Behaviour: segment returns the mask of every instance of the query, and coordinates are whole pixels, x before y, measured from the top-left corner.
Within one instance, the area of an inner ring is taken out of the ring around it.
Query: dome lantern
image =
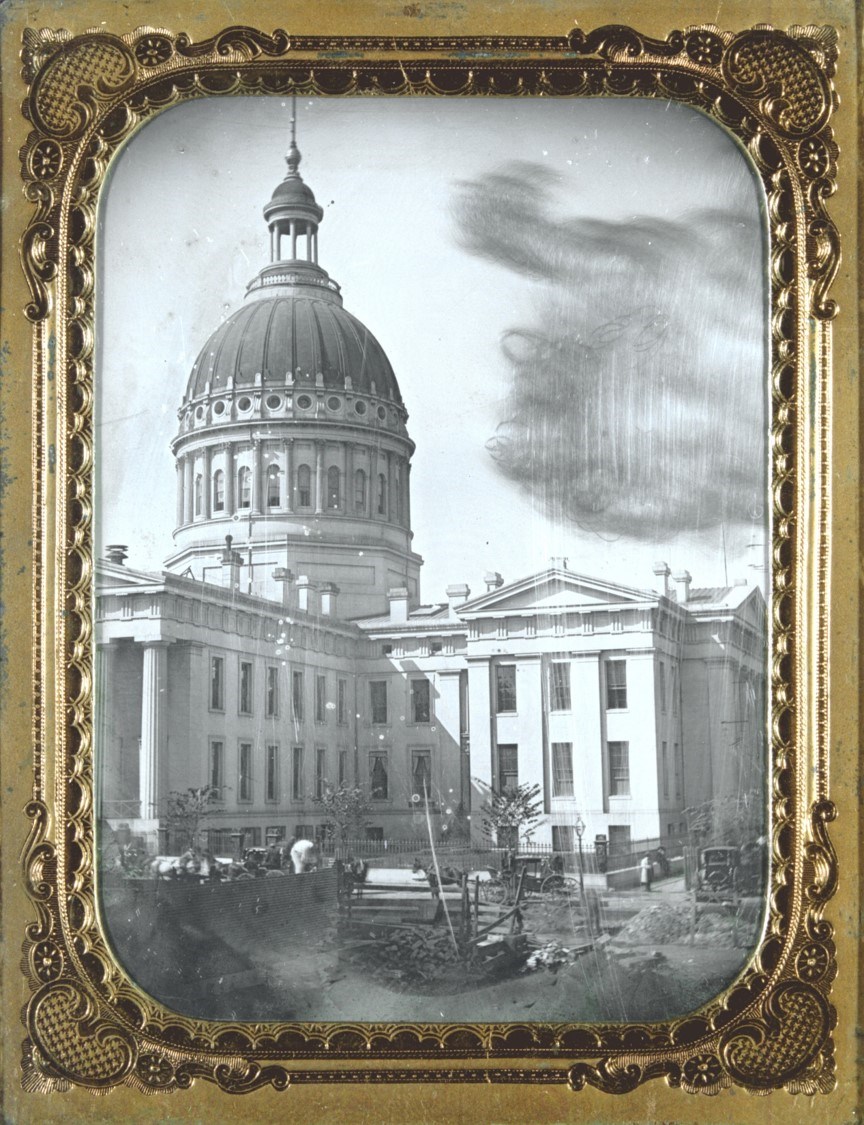
[[[287,174],[263,209],[264,217],[268,224],[271,238],[271,265],[283,262],[305,262],[317,266],[318,257],[317,234],[319,225],[323,217],[323,210],[317,203],[313,193],[303,180],[298,170],[301,160],[301,154],[296,142],[296,106],[292,104],[291,135],[289,150],[286,156]]]

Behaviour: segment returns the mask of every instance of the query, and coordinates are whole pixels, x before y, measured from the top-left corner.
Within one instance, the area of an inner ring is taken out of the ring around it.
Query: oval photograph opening
[[[98,248],[95,747],[101,916],[116,956],[139,986],[175,1011],[213,1019],[400,1022],[654,1021],[690,1013],[722,992],[746,966],[764,925],[767,863],[769,453],[766,232],[762,187],[742,149],[706,116],[674,103],[618,99],[406,99],[215,98],[168,110],[142,129],[115,160],[101,203]]]

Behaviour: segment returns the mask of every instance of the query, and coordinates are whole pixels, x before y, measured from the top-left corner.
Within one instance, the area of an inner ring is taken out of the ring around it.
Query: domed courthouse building
[[[684,832],[683,808],[759,784],[763,768],[765,609],[759,590],[742,585],[701,590],[660,563],[639,589],[573,573],[561,559],[540,573],[510,583],[490,572],[479,591],[459,582],[446,588],[446,600],[423,602],[411,527],[411,440],[398,380],[379,342],[344,306],[339,286],[319,264],[318,234],[323,212],[299,172],[300,154],[292,138],[287,174],[263,210],[270,234],[270,261],[249,285],[242,305],[217,328],[200,352],[185,388],[172,450],[178,471],[174,548],[159,574],[134,569],[122,547],[109,547],[96,567],[96,745],[102,818],[166,849],[165,799],[169,792],[211,784],[220,794],[206,820],[212,846],[223,854],[240,835],[247,846],[319,831],[324,817],[314,798],[341,784],[362,786],[369,798],[369,839],[414,837],[426,834],[426,793],[437,835],[467,824],[480,843],[482,803],[490,790],[525,782],[541,786],[545,816],[534,840],[570,852],[580,819],[588,842],[601,833],[612,845]]]

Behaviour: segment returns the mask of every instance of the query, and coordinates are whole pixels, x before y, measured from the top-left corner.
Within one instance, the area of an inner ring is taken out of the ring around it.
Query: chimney
[[[503,585],[503,579],[500,573],[496,572],[487,572],[484,576],[487,594]]]
[[[407,587],[395,587],[388,590],[389,609],[390,619],[395,622],[407,622],[408,618],[408,608],[409,592]]]
[[[289,608],[291,599],[291,584],[294,578],[293,572],[289,568],[279,567],[272,572],[273,580],[282,585],[282,603],[284,608]]]
[[[691,577],[690,573],[685,570],[674,575],[674,581],[676,585],[677,597],[678,603],[683,605],[689,602]]]
[[[320,588],[320,611],[323,616],[336,617],[337,597],[339,593],[339,589],[337,585],[333,583],[325,583]]]
[[[671,572],[670,568],[666,562],[660,561],[654,564],[653,569],[653,573],[656,577],[655,588],[662,596],[670,597],[669,583],[669,579]]]
[[[296,581],[297,595],[297,607],[301,612],[310,613],[317,613],[319,609],[318,603],[317,592],[314,583],[306,576],[299,576]]]
[[[232,549],[233,537],[228,534],[225,538],[226,547],[221,556],[221,585],[236,592],[240,587],[240,582],[242,559],[240,553]]]
[[[127,545],[112,544],[105,547],[107,561],[123,567],[125,561],[128,556]]]
[[[451,616],[455,612],[456,608],[465,602],[470,595],[470,587],[466,584],[454,584],[446,587],[446,595],[448,599]]]

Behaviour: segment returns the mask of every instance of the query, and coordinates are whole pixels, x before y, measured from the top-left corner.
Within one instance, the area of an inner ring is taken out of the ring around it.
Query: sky
[[[450,99],[365,97],[297,99],[301,173],[323,208],[318,261],[341,286],[345,307],[367,325],[389,355],[409,413],[408,430],[416,445],[411,478],[414,548],[423,556],[422,599],[443,601],[445,585],[463,581],[480,593],[487,570],[516,581],[564,555],[572,570],[640,588],[652,587],[654,561],[689,570],[697,587],[766,579],[767,307],[763,190],[741,149],[721,128],[688,106],[632,99]],[[172,549],[176,475],[169,444],[177,429],[177,411],[191,367],[211,332],[241,303],[245,287],[269,258],[269,236],[260,210],[284,175],[291,104],[282,97],[202,99],[166,110],[142,128],[115,159],[101,200],[97,236],[97,550],[112,542],[128,544],[130,567],[158,570]]]

